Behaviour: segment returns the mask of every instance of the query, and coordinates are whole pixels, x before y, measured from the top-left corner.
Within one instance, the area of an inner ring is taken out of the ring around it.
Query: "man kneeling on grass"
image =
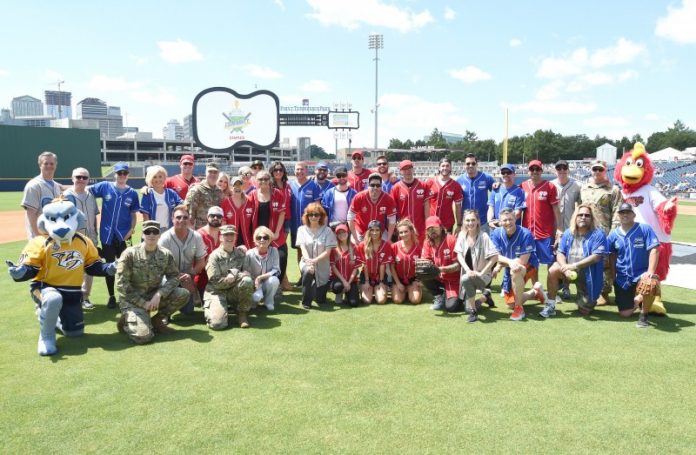
[[[229,307],[236,305],[239,325],[243,328],[249,328],[247,316],[252,304],[252,294],[254,290],[254,281],[249,273],[242,270],[246,251],[244,246],[236,246],[237,240],[237,231],[235,225],[224,225],[220,230],[222,240],[220,246],[212,252],[208,259],[206,270],[208,277],[208,282],[204,296],[204,309],[206,321],[209,327],[215,330],[225,329],[228,325],[228,319]]]
[[[503,283],[505,301],[509,308],[514,309],[510,319],[514,321],[519,321],[525,318],[525,313],[523,307],[524,302],[531,299],[537,299],[544,304],[546,300],[546,294],[540,282],[535,283],[530,291],[524,292],[525,283],[537,270],[539,263],[535,253],[536,244],[530,230],[516,225],[516,218],[513,210],[507,208],[500,211],[499,220],[501,227],[496,228],[491,234],[491,240],[499,253],[497,265],[493,268],[493,278],[501,270],[505,268]]]
[[[118,262],[116,276],[116,286],[122,315],[117,324],[118,330],[128,335],[131,340],[137,344],[143,344],[151,341],[155,333],[165,333],[174,331],[165,324],[169,316],[184,306],[189,300],[189,291],[179,286],[179,273],[171,252],[158,245],[160,234],[160,225],[158,221],[151,220],[143,222],[143,242],[124,251]],[[151,317],[150,312],[156,313]]]
[[[604,256],[608,253],[607,241],[602,227],[596,227],[592,205],[585,203],[577,207],[571,219],[569,228],[563,233],[556,256],[556,262],[550,267],[547,280],[548,296],[544,309],[540,312],[541,316],[547,318],[555,314],[555,305],[561,301],[556,296],[560,280],[565,278],[576,283],[577,293],[577,304],[579,312],[583,315],[589,315],[594,308],[602,290],[603,282]]]

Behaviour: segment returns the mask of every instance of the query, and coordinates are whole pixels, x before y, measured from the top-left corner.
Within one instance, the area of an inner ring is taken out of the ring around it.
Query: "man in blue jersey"
[[[291,246],[296,249],[298,265],[302,257],[301,249],[296,246],[297,229],[303,225],[302,218],[305,209],[310,203],[321,200],[322,189],[319,186],[313,179],[309,179],[307,175],[307,165],[303,162],[297,162],[294,169],[296,179],[290,182],[290,186],[292,194],[291,201],[290,233],[291,235]],[[297,286],[301,285],[298,281]]]
[[[494,278],[504,267],[505,271],[504,289],[506,284],[511,282],[511,289],[505,292],[505,301],[513,310],[510,320],[519,321],[525,318],[525,313],[523,307],[524,302],[531,299],[538,299],[543,305],[547,301],[546,294],[541,283],[537,282],[529,292],[524,292],[525,283],[537,269],[539,264],[536,254],[536,246],[533,236],[529,230],[516,224],[514,211],[510,208],[505,208],[500,211],[499,217],[501,226],[493,231],[490,236],[492,242],[499,253],[498,262],[493,271]]]
[[[138,194],[127,183],[129,172],[129,168],[126,163],[120,162],[114,166],[115,182],[103,181],[89,187],[89,191],[97,198],[102,198],[100,229],[99,237],[102,245],[101,254],[107,262],[113,262],[127,247],[126,242],[130,240],[135,228],[137,220],[137,214],[140,208]],[[109,297],[107,308],[116,308],[117,306],[114,290],[114,277],[107,275],[106,280]]]
[[[515,167],[511,164],[503,164],[500,169],[502,180],[502,184],[490,192],[488,199],[488,207],[487,218],[490,229],[494,229],[500,225],[498,218],[501,211],[505,208],[513,210],[517,225],[521,224],[521,216],[526,207],[524,191],[515,183]]]
[[[466,173],[457,178],[456,182],[461,185],[464,194],[464,198],[462,206],[462,210],[476,210],[479,214],[481,230],[485,232],[489,232],[488,217],[488,192],[491,191],[495,180],[492,176],[478,170],[477,165],[477,159],[474,154],[468,153],[465,158]]]
[[[650,278],[659,279],[655,273],[659,255],[657,236],[649,225],[635,222],[635,214],[631,205],[623,202],[619,207],[619,217],[620,225],[611,231],[607,239],[611,254],[610,259],[615,274],[614,283],[614,290],[620,317],[630,317],[634,312],[636,307],[641,306],[639,319],[636,326],[640,328],[649,327],[647,318],[655,296],[642,295],[636,291],[638,282],[643,278]]]
[[[320,200],[327,191],[335,186],[331,180],[327,178],[328,176],[329,168],[327,163],[322,161],[317,164],[315,168],[315,175],[314,180],[317,185],[320,189]]]

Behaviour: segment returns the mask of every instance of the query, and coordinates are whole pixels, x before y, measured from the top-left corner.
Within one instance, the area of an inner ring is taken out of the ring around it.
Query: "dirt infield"
[[[26,239],[26,234],[24,218],[24,210],[18,211],[5,211],[0,214],[0,243],[7,243]]]

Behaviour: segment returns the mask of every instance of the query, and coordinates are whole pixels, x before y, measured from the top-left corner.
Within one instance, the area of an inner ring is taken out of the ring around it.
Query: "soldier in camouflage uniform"
[[[188,302],[189,292],[185,289],[179,287],[178,272],[171,253],[157,244],[160,234],[160,226],[157,221],[152,220],[143,222],[143,231],[144,241],[138,245],[126,249],[118,261],[116,276],[116,286],[122,315],[117,325],[119,331],[126,334],[137,344],[143,344],[151,341],[155,333],[166,333],[174,330],[166,326],[167,318]],[[157,312],[154,316],[150,317],[150,312]],[[165,276],[167,281],[162,283]]]
[[[206,269],[209,279],[204,296],[204,310],[207,323],[210,328],[216,330],[225,329],[228,325],[228,317],[229,307],[237,304],[237,311],[240,327],[245,328],[249,327],[247,315],[252,303],[252,293],[254,289],[254,282],[249,273],[241,270],[245,256],[245,247],[236,247],[237,233],[235,225],[224,225],[220,230],[222,237],[220,246],[212,252],[208,259]]]
[[[579,203],[588,203],[594,206],[595,223],[597,227],[603,227],[606,236],[609,232],[620,224],[618,214],[619,207],[623,201],[620,188],[609,181],[606,162],[599,160],[592,161],[592,176],[581,188]],[[612,289],[612,279],[609,267],[609,261],[604,261],[604,283],[601,295],[597,301],[597,305],[606,305],[608,302],[608,296]]]
[[[185,199],[184,203],[188,208],[192,218],[192,226],[195,231],[207,224],[207,213],[209,208],[213,206],[219,206],[223,196],[221,191],[216,185],[219,174],[219,170],[217,164],[213,163],[208,163],[206,167],[206,181],[190,187]]]

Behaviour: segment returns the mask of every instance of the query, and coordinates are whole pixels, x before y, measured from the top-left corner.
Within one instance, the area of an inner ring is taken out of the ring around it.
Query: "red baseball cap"
[[[351,158],[357,155],[361,157],[364,157],[364,155],[362,151],[360,150],[355,150],[357,151],[353,151],[351,155]]]
[[[437,216],[430,216],[426,219],[425,228],[426,230],[431,227],[442,227],[442,223],[440,218]]]
[[[528,165],[528,169],[532,169],[530,168],[535,167],[543,168],[542,163],[540,160],[531,160]]]
[[[180,157],[180,163],[191,162],[189,163],[194,163],[195,161],[193,155],[187,154]]]
[[[414,166],[412,161],[410,160],[404,160],[400,162],[399,169],[402,170],[411,167],[411,168]]]

